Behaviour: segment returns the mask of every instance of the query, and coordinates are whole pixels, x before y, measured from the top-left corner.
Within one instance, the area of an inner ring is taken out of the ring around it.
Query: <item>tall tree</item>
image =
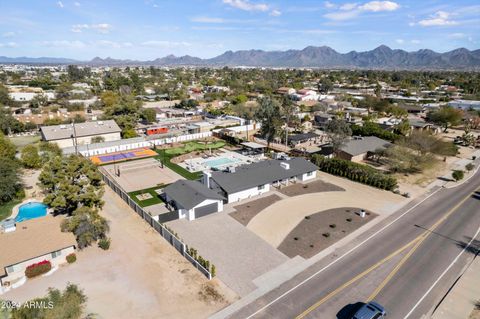
[[[6,158],[10,159],[14,159],[15,157],[16,152],[16,148],[14,144],[6,137],[0,132],[0,160]]]
[[[327,125],[325,130],[329,138],[332,145],[333,151],[335,152],[339,151],[346,141],[352,134],[352,131],[349,124],[345,120],[341,119],[335,119],[330,120]]]
[[[93,163],[82,157],[74,155],[67,157],[55,157],[45,165],[39,177],[40,185],[46,194],[44,202],[54,209],[55,213],[67,214],[71,215],[76,209],[82,206],[101,208],[103,205],[101,198],[103,194],[103,188],[101,175]]]
[[[42,159],[40,155],[39,154],[38,149],[35,145],[31,144],[29,144],[24,147],[21,152],[21,160],[23,164],[26,168],[30,168],[35,169],[40,168],[42,165]]]
[[[259,106],[256,111],[254,116],[257,121],[261,123],[261,128],[260,132],[261,136],[267,140],[267,148],[269,148],[271,143],[279,132],[282,125],[281,111],[279,102],[268,97],[264,97],[259,100]]]
[[[0,204],[8,202],[18,197],[19,193],[23,188],[21,180],[19,164],[15,160],[8,158],[0,158]]]
[[[463,117],[463,113],[461,110],[450,107],[443,107],[438,110],[431,112],[427,114],[427,119],[432,122],[436,124],[444,127],[444,132],[446,132],[449,127],[457,125],[460,123]]]

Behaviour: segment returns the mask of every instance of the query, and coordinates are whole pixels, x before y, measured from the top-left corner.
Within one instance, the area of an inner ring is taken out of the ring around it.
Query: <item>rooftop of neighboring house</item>
[[[108,120],[104,121],[98,121],[79,123],[62,125],[42,126],[40,129],[45,140],[48,141],[64,139],[70,138],[74,135],[77,137],[91,136],[107,134],[114,133],[120,133],[121,129],[114,120]]]
[[[186,209],[191,209],[204,201],[208,199],[213,199],[222,200],[225,198],[214,191],[210,189],[205,185],[197,181],[185,180],[178,180],[164,188],[164,192],[168,197],[172,199]]]
[[[63,217],[55,217],[48,215],[44,217],[27,220],[16,224],[16,230],[8,233],[0,233],[0,245],[1,249],[0,260],[0,276],[6,276],[5,268],[9,266],[59,250],[76,245],[75,236],[70,232],[62,232],[60,227]]]
[[[299,158],[292,158],[289,160],[268,160],[250,164],[243,165],[236,167],[234,172],[212,172],[212,178],[222,189],[228,193],[232,193],[247,189],[304,174],[309,172],[316,171],[318,167],[306,159],[298,157]]]
[[[341,148],[342,151],[352,156],[368,153],[366,152],[372,152],[378,149],[383,149],[391,146],[392,144],[387,141],[374,136],[366,136],[362,137],[354,137],[345,143]]]

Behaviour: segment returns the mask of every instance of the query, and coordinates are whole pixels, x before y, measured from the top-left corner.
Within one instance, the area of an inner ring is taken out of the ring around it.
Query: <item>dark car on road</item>
[[[353,319],[378,319],[385,318],[386,314],[384,307],[377,303],[373,301],[363,305],[355,314],[352,318]]]

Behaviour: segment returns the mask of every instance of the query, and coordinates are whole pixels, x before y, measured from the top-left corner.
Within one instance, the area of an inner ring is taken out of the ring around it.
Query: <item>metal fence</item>
[[[108,172],[106,172],[103,168],[99,167],[99,170],[102,175],[103,181],[113,190],[139,215],[153,228],[171,245],[191,263],[203,274],[209,279],[212,279],[212,275],[209,270],[206,269],[196,260],[187,252],[187,245],[184,243],[167,229],[167,228],[157,221],[141,207],[113,180],[108,176]]]

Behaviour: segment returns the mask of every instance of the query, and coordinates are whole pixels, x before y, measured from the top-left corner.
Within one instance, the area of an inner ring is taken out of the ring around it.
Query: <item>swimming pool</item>
[[[216,168],[230,164],[236,163],[240,161],[241,160],[235,159],[231,159],[223,157],[221,158],[217,158],[217,159],[205,161],[204,163],[211,168]]]
[[[20,206],[18,214],[15,219],[16,222],[20,222],[35,218],[42,217],[47,215],[47,205],[44,204],[40,202],[29,202],[31,203],[27,203]]]

